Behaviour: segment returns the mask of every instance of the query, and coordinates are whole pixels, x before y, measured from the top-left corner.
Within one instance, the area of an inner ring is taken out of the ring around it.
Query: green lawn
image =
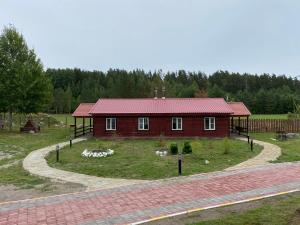
[[[288,119],[288,115],[286,114],[254,114],[250,116],[250,119]]]
[[[96,139],[92,139],[88,141],[74,145],[72,149],[67,147],[61,151],[60,162],[56,163],[54,151],[47,158],[49,164],[54,167],[75,172],[92,175],[106,177],[130,178],[137,179],[156,179],[177,176],[177,156],[169,155],[165,157],[156,156],[155,151],[157,148],[158,140],[131,140],[113,141]],[[251,152],[249,145],[245,142],[237,140],[228,140],[230,148],[229,154],[224,154],[224,140],[194,139],[190,139],[193,149],[193,154],[184,156],[183,163],[183,175],[187,175],[220,170],[239,163],[249,158],[253,157],[260,152],[260,147],[255,145],[255,151]],[[90,158],[82,157],[81,154],[84,149],[97,149],[99,145],[115,150],[115,154],[106,158]],[[173,142],[177,142],[181,150],[184,140],[165,140],[166,146]],[[208,159],[210,163],[207,165],[203,162]]]
[[[206,221],[202,222],[195,223],[192,225],[300,225],[300,195],[294,195],[292,196],[287,196],[286,199],[280,200],[265,204],[258,208],[249,210],[242,214],[238,213],[231,212],[231,214],[220,219]]]
[[[276,137],[275,133],[251,133],[253,134],[249,135],[255,139],[264,141],[269,142],[273,144],[278,145],[282,150],[282,155],[274,162],[285,162],[296,161],[300,161],[300,138],[290,139],[289,139],[285,141],[280,141],[272,140]]]
[[[31,187],[37,184],[43,183],[44,180],[34,176],[29,175],[24,169],[23,171],[21,160],[28,154],[32,151],[49,145],[68,140],[69,138],[69,129],[59,128],[43,128],[41,133],[33,134],[26,134],[15,131],[11,132],[4,130],[0,130],[0,167],[10,163],[16,162],[16,164],[7,168],[0,168],[0,184],[12,184],[24,187]],[[1,156],[8,156],[8,154],[10,158],[1,158]]]
[[[67,126],[73,125],[74,123],[74,119],[71,114],[50,114],[51,116],[57,120],[63,122],[61,123],[67,124]],[[81,124],[83,124],[83,119],[81,118],[77,118],[77,126]],[[89,120],[87,117],[85,120],[85,124],[88,125],[89,125]]]

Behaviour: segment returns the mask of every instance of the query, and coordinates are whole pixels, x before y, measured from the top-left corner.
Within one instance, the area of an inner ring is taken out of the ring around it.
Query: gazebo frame
[[[228,103],[231,108],[233,112],[231,116],[230,125],[230,129],[231,133],[238,133],[238,135],[243,135],[247,137],[249,137],[249,116],[252,114],[244,104],[243,102],[228,102]],[[242,120],[240,119],[243,118]],[[237,125],[236,123],[237,120]]]
[[[92,117],[90,116],[86,117],[83,116],[79,117],[74,117],[74,138],[75,138],[86,135],[87,134],[89,134],[93,132],[92,119]],[[82,126],[78,127],[77,126],[77,118],[80,119],[82,119]],[[85,119],[88,118],[89,120],[89,125],[86,126],[86,123]]]
[[[77,108],[72,115],[74,118],[74,125],[72,125],[74,128],[74,138],[75,138],[89,134],[93,132],[93,124],[92,117],[89,113],[89,112],[94,105],[94,103],[81,103]],[[77,123],[77,119],[82,119],[82,126],[78,127]],[[89,119],[89,124],[86,124],[86,118]]]

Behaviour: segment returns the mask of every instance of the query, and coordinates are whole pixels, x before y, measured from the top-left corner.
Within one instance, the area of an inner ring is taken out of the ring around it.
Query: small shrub
[[[190,143],[191,142],[186,141],[185,143],[184,141],[184,145],[182,151],[183,154],[188,154],[192,153],[192,147]]]
[[[178,154],[178,147],[177,143],[171,143],[170,147],[170,151],[172,155],[174,155]]]
[[[224,154],[229,154],[230,152],[230,144],[228,138],[224,138],[223,142],[224,150]]]

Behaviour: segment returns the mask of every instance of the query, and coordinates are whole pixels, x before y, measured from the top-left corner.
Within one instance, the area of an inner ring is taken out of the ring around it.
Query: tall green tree
[[[13,112],[20,113],[35,113],[44,109],[51,99],[51,83],[44,73],[42,63],[37,57],[33,49],[29,49],[23,36],[12,26],[4,28],[0,36],[0,94],[1,104],[0,108],[4,108],[9,114],[9,123],[10,131],[12,128],[12,116]]]

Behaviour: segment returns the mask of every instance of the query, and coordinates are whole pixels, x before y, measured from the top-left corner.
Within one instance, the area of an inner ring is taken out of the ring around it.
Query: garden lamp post
[[[56,147],[56,162],[59,162],[59,152],[60,148],[58,144]]]
[[[72,136],[70,136],[70,148],[72,148]]]
[[[182,173],[182,154],[180,154],[182,153],[178,154],[178,174],[181,175]]]

